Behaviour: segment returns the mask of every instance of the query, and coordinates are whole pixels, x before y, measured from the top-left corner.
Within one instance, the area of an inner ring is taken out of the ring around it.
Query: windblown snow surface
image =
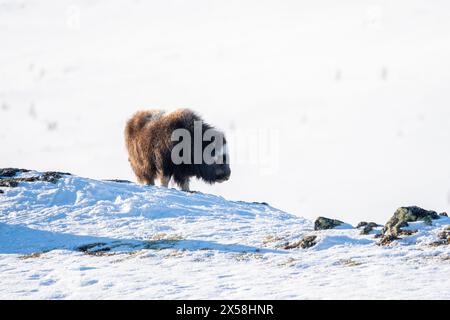
[[[150,299],[263,299],[329,298],[333,299],[450,298],[450,251],[448,245],[429,246],[436,238],[438,232],[450,224],[450,218],[444,217],[434,221],[431,226],[413,222],[410,227],[420,231],[414,235],[406,237],[387,246],[378,246],[373,234],[362,236],[360,231],[347,225],[339,229],[314,231],[312,222],[276,209],[266,204],[228,201],[221,197],[199,193],[187,193],[176,190],[124,182],[99,181],[65,174],[56,184],[45,182],[25,182],[14,188],[1,188],[5,192],[0,194],[0,298],[86,299],[127,298]],[[308,249],[283,249],[285,243],[298,240],[307,235],[317,235],[317,245]],[[37,172],[27,172],[20,175],[29,176]]]

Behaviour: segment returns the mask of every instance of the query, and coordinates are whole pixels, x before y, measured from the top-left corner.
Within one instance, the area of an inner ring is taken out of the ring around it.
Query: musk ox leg
[[[138,178],[138,182],[141,184],[144,184],[153,186],[155,183],[155,179],[153,178]]]
[[[180,184],[180,187],[182,191],[190,192],[189,183],[189,179],[188,179],[184,181]]]
[[[188,177],[184,177],[180,178],[181,177],[174,176],[174,180],[177,185],[179,186],[182,191],[190,192],[189,183],[190,181]]]
[[[164,176],[160,177],[161,186],[163,186],[167,188],[169,184],[171,177],[169,176]]]

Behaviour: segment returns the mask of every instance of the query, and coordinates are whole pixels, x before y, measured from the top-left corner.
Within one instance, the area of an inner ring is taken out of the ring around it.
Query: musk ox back
[[[189,109],[180,109],[170,113],[159,110],[138,111],[128,120],[125,130],[125,138],[131,166],[140,183],[153,185],[158,178],[162,185],[167,187],[171,179],[184,191],[189,191],[189,181],[191,177],[196,177],[208,183],[222,182],[228,180],[230,176],[230,171],[226,140],[223,133],[203,121],[201,117]]]

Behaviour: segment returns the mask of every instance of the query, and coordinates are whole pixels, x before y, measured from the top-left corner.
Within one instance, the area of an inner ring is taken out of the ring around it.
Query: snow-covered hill
[[[410,223],[409,229],[418,229],[417,233],[383,246],[378,245],[379,240],[373,236],[380,228],[361,236],[361,230],[344,224],[335,229],[315,231],[313,222],[278,210],[267,204],[229,201],[221,197],[200,193],[186,193],[172,189],[139,185],[124,181],[101,181],[56,173],[46,174],[31,171],[3,177],[0,190],[0,298],[102,299],[107,298],[180,299],[211,298],[283,298],[450,298],[450,250],[448,244],[434,245],[450,223],[448,216],[431,221],[431,225],[421,222]],[[304,249],[298,244],[304,238],[312,240]]]

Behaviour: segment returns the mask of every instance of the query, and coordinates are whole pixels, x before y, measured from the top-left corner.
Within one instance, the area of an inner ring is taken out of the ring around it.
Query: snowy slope
[[[172,189],[138,185],[133,183],[101,181],[65,175],[55,183],[45,182],[23,182],[14,188],[1,188],[0,199],[0,298],[93,299],[116,298],[164,299],[199,298],[275,298],[279,299],[296,298],[443,298],[450,299],[450,250],[448,245],[429,246],[437,237],[437,233],[450,224],[450,219],[444,216],[429,226],[422,223],[412,223],[411,227],[420,231],[414,235],[406,237],[387,246],[378,246],[373,235],[360,236],[360,231],[349,226],[333,230],[313,231],[313,222],[284,212],[265,204],[229,201],[221,197],[200,193],[186,193]],[[284,245],[301,239],[307,235],[317,235],[317,244],[309,249],[284,249]],[[36,172],[20,173],[21,177],[36,176]]]
[[[237,200],[266,201],[283,210],[312,219],[319,215],[332,216],[354,223],[369,217],[384,222],[400,204],[411,203],[440,211],[450,210],[450,149],[448,145],[450,133],[450,79],[449,2],[420,0],[341,0],[300,1],[290,0],[164,0],[59,0],[0,0],[0,167],[22,167],[43,170],[62,170],[93,178],[134,179],[123,144],[123,130],[127,117],[140,108],[193,108],[228,134],[232,159],[232,177],[227,183],[211,186],[194,182],[195,189]],[[246,142],[251,156],[247,156],[238,146],[240,141]],[[260,132],[258,143],[242,137]],[[266,143],[273,133],[275,143]]]

